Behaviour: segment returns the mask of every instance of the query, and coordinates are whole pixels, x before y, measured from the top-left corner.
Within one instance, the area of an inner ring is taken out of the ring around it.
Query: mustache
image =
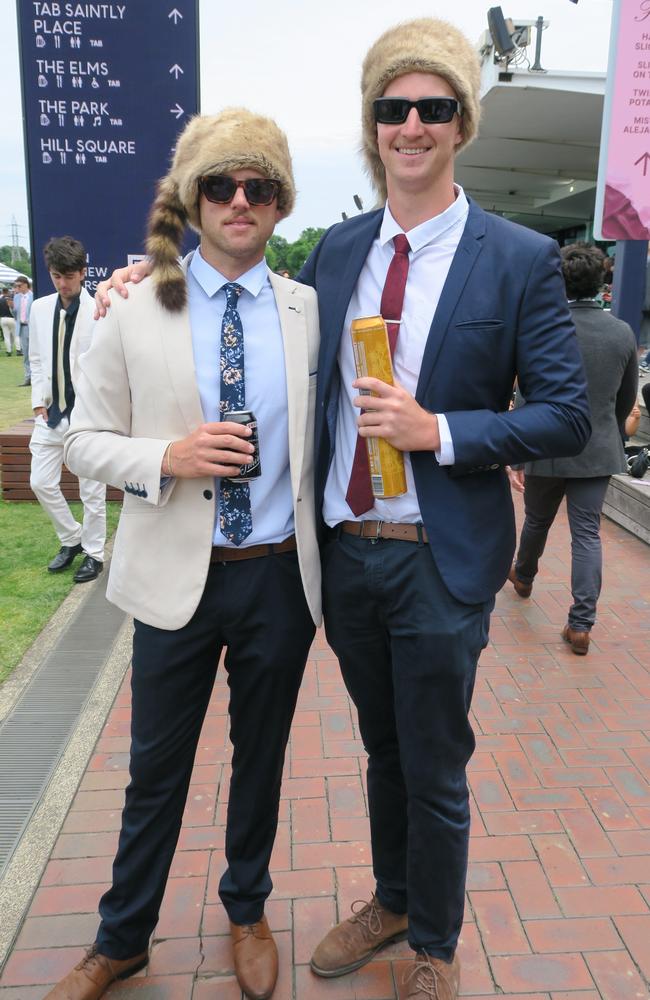
[[[226,224],[238,220],[244,220],[248,222],[254,222],[254,218],[252,214],[246,209],[242,209],[238,210],[235,210],[231,215],[226,221]]]

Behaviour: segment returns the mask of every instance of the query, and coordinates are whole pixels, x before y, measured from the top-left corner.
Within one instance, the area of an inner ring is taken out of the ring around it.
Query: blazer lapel
[[[94,300],[90,295],[85,288],[82,287],[80,296],[79,313],[79,318],[83,320],[84,323],[90,323],[92,326],[94,311]]]
[[[56,293],[50,297],[48,304],[47,310],[42,310],[45,314],[45,322],[40,324],[37,328],[37,336],[40,355],[42,377],[52,382],[53,344],[53,331],[54,317],[58,295]],[[30,329],[30,335],[34,336],[34,331]]]
[[[363,216],[355,227],[350,226],[349,232],[343,231],[339,244],[336,249],[335,273],[332,278],[337,282],[335,287],[319,284],[318,290],[321,321],[321,359],[319,365],[319,395],[329,387],[335,369],[337,356],[346,313],[359,276],[372,244],[378,233],[383,216],[383,209]],[[330,295],[334,304],[330,309],[328,302]]]
[[[74,330],[70,345],[70,365],[73,385],[76,381],[79,358],[90,348],[93,327],[94,301],[87,291],[82,287],[77,315],[75,322]]]
[[[470,208],[465,228],[454,257],[436,309],[425,347],[416,392],[416,398],[420,403],[429,381],[448,328],[449,322],[482,247],[482,241],[485,234],[485,219],[483,210],[470,200]]]
[[[173,390],[187,427],[190,433],[205,421],[197,384],[188,305],[179,313],[171,313],[159,306],[160,335]],[[182,270],[186,273],[192,255],[188,255],[182,262]],[[215,379],[219,375],[215,371]]]
[[[307,431],[309,376],[308,332],[304,303],[298,286],[291,287],[270,271],[269,276],[277,304],[283,342],[288,404],[288,424],[290,469],[293,494],[297,495],[301,477]]]

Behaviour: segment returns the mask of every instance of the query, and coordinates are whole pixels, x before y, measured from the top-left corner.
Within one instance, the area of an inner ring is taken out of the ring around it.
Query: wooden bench
[[[35,418],[28,418],[10,428],[0,432],[0,472],[2,484],[2,498],[7,501],[37,501],[29,486],[31,458],[29,443]],[[80,501],[78,478],[63,465],[61,480],[62,493],[67,501]],[[123,492],[110,486],[107,489],[107,500],[122,501]]]
[[[645,475],[643,480],[638,480],[628,475],[616,475],[612,477],[608,486],[603,507],[603,514],[645,542],[650,544],[650,471]]]

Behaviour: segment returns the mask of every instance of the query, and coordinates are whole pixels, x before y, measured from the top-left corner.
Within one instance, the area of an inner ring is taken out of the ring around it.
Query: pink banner
[[[614,66],[610,65],[610,72],[614,72],[612,99],[610,113],[602,223],[602,235],[604,239],[617,239],[650,240],[650,0],[618,0],[618,33],[616,41]]]

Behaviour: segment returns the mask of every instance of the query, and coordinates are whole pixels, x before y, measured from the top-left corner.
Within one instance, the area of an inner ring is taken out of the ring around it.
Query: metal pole
[[[611,313],[624,320],[633,328],[638,344],[642,312],[645,299],[648,241],[620,240],[616,244],[616,250]]]
[[[543,16],[539,16],[536,23],[536,38],[535,61],[530,71],[544,72],[541,62],[542,33],[544,28],[544,20]]]

